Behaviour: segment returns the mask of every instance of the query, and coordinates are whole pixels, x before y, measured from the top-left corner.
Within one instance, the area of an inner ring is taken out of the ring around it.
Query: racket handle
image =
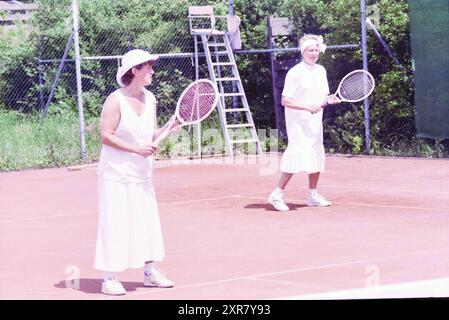
[[[176,121],[176,117],[174,115],[167,123],[164,127],[164,129],[162,133],[151,143],[151,145],[156,146],[157,146],[170,135],[172,131],[176,128],[182,126]],[[173,124],[178,123],[175,125]]]
[[[332,94],[332,95],[327,96],[325,100],[321,106],[321,108],[328,107],[326,106],[334,105],[342,102],[341,101],[340,99],[338,102],[333,103],[329,103],[329,99],[331,98],[335,98],[339,99],[338,98],[336,94]]]
[[[169,135],[170,131],[170,130],[165,129],[167,130],[165,130],[150,144],[153,146],[157,146]]]

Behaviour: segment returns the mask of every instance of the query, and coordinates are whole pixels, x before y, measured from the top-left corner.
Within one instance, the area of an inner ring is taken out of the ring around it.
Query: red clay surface
[[[407,284],[405,296],[431,296],[428,290],[410,284],[430,280],[434,289],[438,280],[446,281],[449,274],[449,160],[403,159],[329,156],[318,190],[334,203],[328,208],[306,208],[307,176],[303,173],[296,175],[287,187],[285,197],[292,210],[286,213],[275,212],[265,200],[277,181],[278,154],[259,158],[253,157],[232,159],[222,158],[192,161],[156,162],[154,177],[167,255],[159,267],[176,285],[171,289],[146,288],[142,286],[142,269],[128,270],[118,275],[128,292],[124,297],[111,297],[101,294],[101,273],[92,268],[97,228],[96,176],[94,167],[70,172],[67,168],[0,173],[0,299],[285,299],[371,286],[382,288],[401,283]],[[438,294],[449,296],[449,289]]]

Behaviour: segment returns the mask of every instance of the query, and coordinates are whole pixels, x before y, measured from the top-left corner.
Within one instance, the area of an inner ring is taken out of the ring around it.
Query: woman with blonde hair
[[[325,103],[332,104],[341,102],[335,95],[329,95],[329,88],[325,68],[317,63],[320,53],[324,53],[326,47],[321,36],[313,35],[304,35],[300,40],[300,49],[302,57],[302,61],[288,71],[286,76],[281,103],[285,108],[285,115],[288,140],[288,145],[282,157],[280,165],[281,175],[275,189],[268,197],[268,201],[277,211],[289,211],[288,207],[283,199],[283,192],[287,184],[295,173],[303,171],[308,174],[309,188],[306,202],[308,206],[330,206],[331,202],[327,200],[316,191],[320,174],[325,168],[325,154],[323,142],[322,107]]]

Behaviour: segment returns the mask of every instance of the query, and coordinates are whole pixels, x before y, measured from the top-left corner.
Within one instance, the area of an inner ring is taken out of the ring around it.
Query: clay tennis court
[[[146,288],[142,286],[142,270],[128,270],[118,275],[128,293],[123,297],[112,297],[101,294],[101,273],[92,268],[97,228],[96,179],[95,166],[73,171],[64,168],[0,173],[0,299],[282,299],[316,299],[449,296],[449,160],[329,156],[318,190],[333,202],[333,206],[324,208],[306,207],[307,176],[303,173],[296,175],[286,189],[285,198],[292,211],[284,213],[274,211],[266,200],[277,179],[278,154],[269,154],[261,157],[231,158],[214,158],[198,160],[156,161],[154,177],[167,255],[159,267],[176,285],[170,289]]]

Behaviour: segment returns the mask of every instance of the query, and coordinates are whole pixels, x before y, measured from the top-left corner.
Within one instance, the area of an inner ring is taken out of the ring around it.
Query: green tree
[[[378,8],[379,22],[376,26],[405,69],[397,68],[372,32],[368,30],[369,69],[374,75],[377,85],[374,93],[371,97],[371,122],[372,154],[423,154],[423,150],[434,150],[435,152],[424,151],[424,155],[447,156],[448,140],[417,139],[415,135],[413,94],[407,0],[367,0],[367,4]],[[140,47],[156,53],[193,52],[193,39],[189,33],[187,11],[188,5],[201,4],[213,4],[217,14],[227,14],[228,0],[203,1],[171,0],[133,0],[128,2],[105,0],[80,0],[80,43],[82,56],[118,56],[132,47]],[[38,0],[38,9],[31,20],[32,33],[25,32],[25,28],[14,31],[0,33],[0,58],[4,63],[0,67],[0,103],[4,108],[20,110],[39,109],[39,67],[37,58],[60,59],[71,32],[71,0]],[[234,0],[234,12],[242,19],[241,36],[244,49],[258,49],[267,47],[267,16],[286,17],[293,21],[296,33],[300,36],[306,33],[322,34],[329,45],[361,43],[360,0]],[[257,126],[266,128],[274,126],[273,103],[269,54],[238,54],[237,58],[239,69]],[[325,144],[329,152],[362,153],[365,129],[363,107],[360,103],[327,109],[324,116],[325,126]],[[117,59],[108,60],[82,61],[82,79],[87,117],[97,117],[104,97],[116,88],[115,79]],[[163,59],[156,71],[155,93],[159,100],[159,110],[173,110],[176,98],[188,82],[194,77],[191,59]],[[331,91],[335,90],[340,79],[348,72],[362,67],[362,54],[360,49],[328,49],[319,62],[327,68]],[[67,62],[49,112],[61,113],[64,107],[76,111],[76,88],[73,62]],[[58,63],[40,64],[46,96],[54,78]],[[203,59],[201,70],[201,76],[208,76]],[[74,57],[73,47],[69,53],[69,59]]]

